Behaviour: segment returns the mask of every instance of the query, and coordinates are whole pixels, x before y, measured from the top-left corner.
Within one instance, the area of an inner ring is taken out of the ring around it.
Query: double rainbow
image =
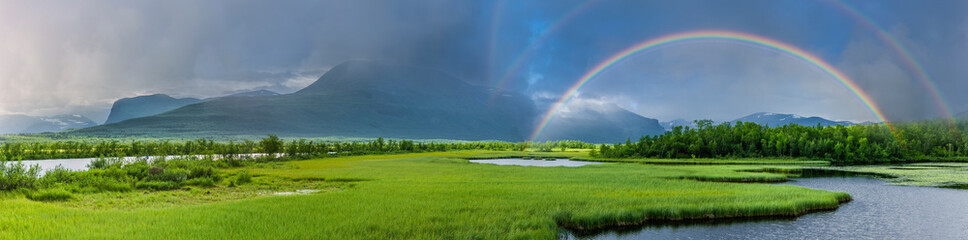
[[[521,53],[516,56],[506,68],[494,84],[494,88],[498,90],[504,90],[509,81],[524,65],[529,58],[553,35],[559,31],[565,26],[582,13],[586,11],[601,0],[587,0],[575,6],[556,21],[527,46]],[[493,55],[496,48],[494,45],[496,40],[493,39],[496,34],[496,27],[492,27],[492,32],[491,55],[492,62],[494,58]],[[488,101],[493,101],[500,91],[494,91]]]
[[[656,48],[686,41],[721,41],[734,42],[756,46],[786,54],[813,66],[840,82],[860,99],[880,122],[886,128],[893,134],[893,131],[883,113],[873,102],[870,96],[851,79],[825,61],[818,57],[792,45],[761,36],[738,32],[715,30],[705,30],[672,34],[644,41],[623,50],[601,62],[587,72],[555,102],[549,110],[543,116],[530,137],[530,141],[535,141],[543,131],[560,107],[574,96],[576,92],[588,82],[607,70],[631,56]]]
[[[844,12],[855,18],[860,22],[874,30],[879,38],[890,47],[899,58],[902,59],[904,64],[915,74],[917,78],[928,91],[946,119],[951,127],[957,130],[955,123],[955,117],[950,106],[946,103],[945,99],[940,90],[931,77],[921,64],[917,61],[910,51],[894,36],[889,33],[884,27],[869,16],[863,13],[855,7],[842,0],[829,0],[830,3]]]

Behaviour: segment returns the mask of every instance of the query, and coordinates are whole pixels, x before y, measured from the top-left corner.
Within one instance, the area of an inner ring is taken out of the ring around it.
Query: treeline
[[[128,142],[109,141],[91,142],[84,141],[19,143],[0,143],[0,160],[24,160],[135,156],[158,156],[207,155],[231,158],[249,154],[272,154],[281,153],[291,157],[307,157],[341,155],[359,155],[381,153],[437,152],[459,150],[523,151],[530,148],[545,150],[568,148],[594,148],[596,145],[575,141],[553,141],[540,143],[481,142],[422,143],[409,140],[378,139],[366,142],[316,142],[303,139],[286,141],[272,135],[255,142],[251,140],[219,142],[208,139],[202,139],[180,142],[165,141],[161,142],[136,141]]]
[[[762,126],[751,122],[724,123],[719,125],[713,125],[711,120],[696,121],[698,128],[678,127],[662,135],[646,136],[633,143],[628,139],[624,144],[602,145],[591,153],[593,156],[608,158],[736,158],[781,157],[821,159],[841,164],[937,160],[968,160],[968,133],[961,130],[968,129],[968,122],[961,121],[953,125],[949,121],[941,120],[920,121],[892,124],[893,132],[879,125],[831,126],[811,126],[788,125],[777,127]]]

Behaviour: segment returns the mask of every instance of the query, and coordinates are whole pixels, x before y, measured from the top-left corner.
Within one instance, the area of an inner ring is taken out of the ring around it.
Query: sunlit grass
[[[706,165],[684,166],[611,163],[578,167],[538,167],[504,166],[471,163],[461,158],[493,158],[525,155],[539,157],[577,156],[584,153],[535,153],[478,151],[344,157],[288,162],[270,166],[249,167],[244,170],[254,175],[251,187],[285,185],[295,181],[322,185],[285,187],[333,189],[304,195],[276,196],[267,193],[256,196],[227,197],[239,192],[221,192],[220,188],[193,188],[142,196],[137,191],[99,195],[77,195],[65,202],[40,203],[21,197],[8,197],[0,203],[0,238],[33,239],[118,239],[141,238],[164,239],[388,239],[555,239],[560,227],[579,228],[595,228],[667,220],[760,216],[795,215],[814,210],[835,208],[850,197],[846,194],[782,185],[697,181],[692,179],[739,181],[783,180],[784,174],[745,172],[758,167],[733,165],[712,166]],[[204,198],[205,191],[220,197]],[[236,189],[243,193],[259,192]]]

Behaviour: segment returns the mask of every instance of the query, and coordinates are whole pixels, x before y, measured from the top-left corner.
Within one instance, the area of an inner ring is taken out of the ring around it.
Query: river
[[[767,219],[740,221],[719,221],[683,224],[650,225],[635,229],[605,231],[591,236],[578,236],[565,232],[564,239],[748,239],[968,239],[968,191],[964,190],[924,187],[888,185],[886,182],[866,177],[824,177],[794,179],[786,184],[818,189],[847,192],[854,200],[844,204],[834,211],[820,212],[789,219]]]

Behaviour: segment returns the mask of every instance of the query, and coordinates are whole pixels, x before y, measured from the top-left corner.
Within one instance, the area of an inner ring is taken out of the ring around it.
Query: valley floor
[[[491,158],[520,155],[520,152],[493,152],[473,151],[327,158],[244,167],[254,176],[252,186],[230,190],[221,186],[210,188],[190,188],[161,192],[133,192],[102,195],[81,196],[66,202],[35,202],[16,195],[4,196],[0,204],[0,238],[7,239],[400,239],[556,239],[563,229],[590,229],[655,221],[760,216],[791,216],[822,209],[832,209],[850,198],[846,193],[822,191],[793,186],[735,182],[772,182],[785,180],[787,176],[775,173],[749,172],[765,168],[746,165],[660,165],[613,163],[575,167],[524,167],[469,163],[466,158]],[[556,152],[544,156],[582,157],[588,154],[577,152]],[[299,192],[295,190],[321,190],[317,192]]]

